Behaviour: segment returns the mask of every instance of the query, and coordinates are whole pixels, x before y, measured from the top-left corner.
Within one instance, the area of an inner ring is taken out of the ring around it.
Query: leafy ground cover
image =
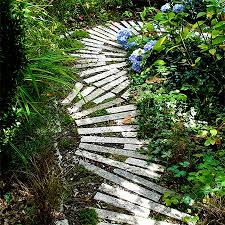
[[[182,203],[184,209],[196,215],[193,222],[200,224],[224,224],[225,212],[225,154],[224,135],[225,129],[224,92],[225,70],[224,66],[225,16],[225,6],[223,1],[208,0],[199,2],[200,1],[170,1],[159,8],[147,7],[140,15],[144,23],[142,35],[134,38],[129,30],[122,30],[117,37],[119,43],[131,52],[129,59],[132,69],[130,76],[133,82],[133,91],[134,97],[138,103],[140,114],[138,121],[140,127],[139,138],[149,139],[148,154],[150,160],[161,160],[167,167],[167,172],[164,178],[168,186],[181,193],[183,197],[165,194],[164,201],[169,206],[174,206]]]

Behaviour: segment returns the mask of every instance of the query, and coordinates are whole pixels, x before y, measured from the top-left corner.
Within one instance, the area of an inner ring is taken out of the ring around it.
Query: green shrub
[[[83,225],[97,225],[99,221],[97,214],[94,209],[84,209],[80,210],[80,223]]]

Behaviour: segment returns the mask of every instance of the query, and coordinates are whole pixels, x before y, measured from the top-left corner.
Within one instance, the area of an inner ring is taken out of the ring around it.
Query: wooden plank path
[[[113,22],[106,25],[97,26],[87,31],[90,37],[82,39],[85,48],[71,53],[74,57],[75,63],[74,67],[79,71],[80,79],[66,98],[61,101],[62,106],[67,108],[69,114],[73,117],[78,128],[78,133],[80,136],[80,141],[78,149],[74,149],[74,159],[88,170],[103,178],[104,182],[100,186],[94,197],[100,207],[95,209],[100,219],[99,225],[119,225],[123,224],[140,225],[172,225],[183,224],[182,218],[191,216],[176,209],[171,208],[164,205],[161,200],[163,194],[167,192],[172,192],[168,188],[161,186],[158,181],[164,171],[164,167],[157,163],[148,161],[147,155],[140,153],[139,149],[147,150],[147,142],[138,139],[138,126],[135,119],[138,114],[137,106],[129,102],[130,97],[129,88],[127,52],[122,47],[116,40],[116,36],[121,29],[129,29],[135,35],[140,35],[143,27],[143,23],[139,21],[123,21],[119,22]],[[149,217],[153,212],[164,215],[165,221],[158,221]],[[118,210],[110,211],[100,208],[102,203],[112,206]],[[118,213],[119,209],[125,210],[128,214]]]

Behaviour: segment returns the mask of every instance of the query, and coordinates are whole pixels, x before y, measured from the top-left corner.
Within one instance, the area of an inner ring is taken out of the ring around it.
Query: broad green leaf
[[[209,52],[211,55],[215,55],[216,53],[216,49],[210,49]]]
[[[165,37],[160,38],[156,43],[153,48],[153,49],[158,51],[162,49],[163,48],[161,48],[167,37],[168,36],[163,36]]]
[[[207,14],[204,12],[199,12],[197,15],[198,18],[203,16]]]
[[[145,24],[147,25],[146,26],[149,32],[153,32],[155,30],[153,24],[150,22],[149,22]]]
[[[195,64],[197,64],[201,59],[201,57],[199,57],[195,60]]]
[[[217,23],[216,23],[213,28],[216,29],[216,28],[220,28],[225,25],[225,21],[221,21]]]
[[[186,27],[185,26],[181,32],[181,35],[183,39],[185,39],[189,33],[190,31],[190,29]]]
[[[213,30],[212,33],[212,38],[216,38],[220,33],[220,31],[218,30]]]
[[[209,46],[205,44],[202,44],[197,46],[204,51],[208,50]]]
[[[195,23],[192,27],[194,29],[195,29],[200,26],[204,24],[206,22],[204,21],[199,21]]]
[[[213,46],[214,45],[219,44],[223,42],[224,42],[225,38],[225,35],[222,35],[217,37],[212,41]]]
[[[213,130],[210,130],[211,135],[214,136],[218,134],[216,133],[218,133],[216,129],[211,129]]]

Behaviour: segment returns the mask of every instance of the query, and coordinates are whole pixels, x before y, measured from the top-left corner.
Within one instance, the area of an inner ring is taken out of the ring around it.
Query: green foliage
[[[98,216],[94,209],[84,209],[80,210],[80,223],[83,225],[97,225],[99,221]]]
[[[197,155],[197,156],[201,162],[202,163],[198,164],[197,169],[195,172],[190,172],[187,179],[192,183],[192,187],[199,196],[204,196],[209,194],[214,195],[218,197],[220,197],[224,196],[225,190],[225,172],[224,168],[225,156],[224,148],[219,151],[215,153],[211,152],[210,154],[210,152],[204,155],[202,154]]]
[[[206,1],[195,1],[185,6],[184,11],[176,12],[169,10],[165,12],[152,7],[145,8],[140,15],[144,23],[141,37],[133,37],[129,40],[137,42],[136,48],[142,48],[148,42],[152,40],[157,41],[151,51],[146,51],[141,63],[141,73],[131,73],[135,90],[138,94],[137,99],[140,112],[139,121],[140,129],[139,136],[149,140],[148,153],[150,159],[159,159],[167,164],[167,182],[177,187],[185,195],[185,199],[180,199],[175,196],[166,195],[163,199],[167,205],[174,205],[182,203],[189,206],[192,199],[206,203],[204,207],[200,205],[199,215],[193,218],[192,222],[196,223],[200,217],[204,224],[213,221],[213,224],[224,224],[224,216],[225,193],[224,188],[224,173],[225,169],[224,160],[224,141],[225,131],[224,119],[225,115],[224,106],[224,97],[225,67],[223,62],[225,58],[225,17],[223,1],[208,0]],[[176,2],[170,1],[172,7]]]

